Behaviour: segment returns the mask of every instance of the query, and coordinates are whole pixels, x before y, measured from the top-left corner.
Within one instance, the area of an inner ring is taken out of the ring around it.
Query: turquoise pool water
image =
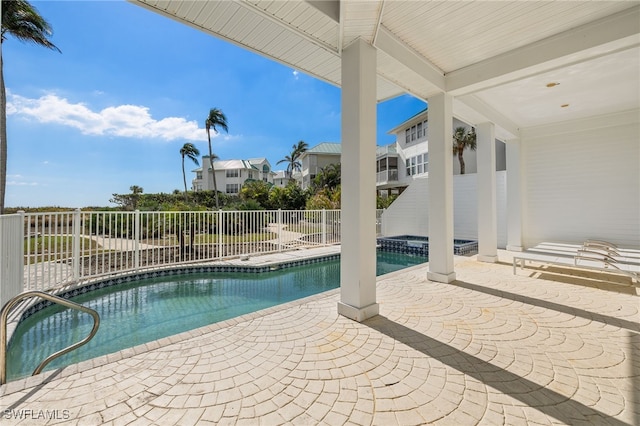
[[[54,369],[238,316],[336,288],[339,286],[340,260],[334,260],[260,274],[250,273],[191,274],[179,276],[166,276],[100,289],[73,298],[73,300],[98,311],[101,321],[99,332],[88,344],[50,363],[45,370]],[[51,305],[21,322],[10,341],[7,357],[8,380],[12,380],[30,375],[40,362],[49,355],[85,337],[92,327],[92,318],[87,314]],[[425,257],[378,251],[377,264],[377,276],[428,261]]]

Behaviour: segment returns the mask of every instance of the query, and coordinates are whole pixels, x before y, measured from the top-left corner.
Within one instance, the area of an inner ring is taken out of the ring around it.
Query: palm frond
[[[61,50],[49,40],[53,33],[50,24],[43,18],[39,14],[36,8],[28,2],[24,0],[15,0],[13,1],[2,1],[2,23],[1,28],[2,40],[4,41],[7,33],[24,42],[28,42],[43,46],[50,49],[59,51]]]

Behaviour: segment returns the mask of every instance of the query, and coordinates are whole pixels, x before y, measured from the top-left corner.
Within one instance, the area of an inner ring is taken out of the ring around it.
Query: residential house
[[[425,109],[389,131],[388,133],[396,135],[396,142],[383,147],[378,147],[376,162],[377,178],[377,190],[383,195],[402,192],[416,177],[426,177],[428,173],[429,154],[428,143],[428,111]],[[496,171],[506,171],[506,148],[503,142],[496,140]],[[477,165],[476,152],[468,149],[464,151],[463,157],[467,174],[477,173]],[[454,175],[460,174],[460,164],[457,156],[452,153],[453,171]],[[452,128],[463,127],[470,128],[469,125],[453,117]]]
[[[396,135],[396,142],[382,146],[377,146],[376,155],[376,187],[379,194],[383,196],[401,193],[416,177],[426,177],[428,173],[428,113],[425,109],[392,129],[387,133]],[[315,177],[322,168],[330,164],[340,163],[341,155],[341,144],[324,142],[313,147],[306,151],[301,157],[302,162],[301,181],[303,188],[308,188]],[[505,143],[496,140],[496,171],[506,170]],[[467,174],[477,173],[476,151],[465,150],[464,157]],[[458,157],[451,154],[454,174],[460,174],[460,167]],[[471,127],[454,117],[452,128],[461,127]]]
[[[294,172],[292,177],[286,170],[279,170],[274,172],[273,185],[277,187],[286,187],[290,181],[296,181],[297,179],[301,179],[300,172]]]
[[[302,168],[300,175],[297,177],[300,182],[303,189],[309,188],[313,180],[320,170],[328,165],[340,163],[341,153],[341,147],[340,143],[323,142],[305,151],[300,157]]]
[[[261,180],[273,184],[276,173],[271,170],[271,166],[269,162],[266,158],[253,158],[246,160],[218,160],[214,161],[214,165],[217,187],[218,191],[228,194],[238,194],[244,183],[248,180]],[[193,170],[197,177],[192,181],[192,189],[195,191],[208,190],[213,190],[213,176],[209,164],[209,156],[207,155],[202,157],[202,167]],[[204,170],[209,171],[205,177]]]

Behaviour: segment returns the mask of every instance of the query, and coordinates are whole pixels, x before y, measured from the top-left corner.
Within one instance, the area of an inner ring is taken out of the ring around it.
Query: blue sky
[[[32,1],[33,5],[53,27],[52,41],[63,53],[24,43],[10,37],[2,44],[5,84],[7,89],[8,167],[6,205],[10,207],[61,206],[65,207],[108,206],[112,193],[128,193],[131,185],[143,186],[145,193],[167,192],[183,188],[180,149],[185,142],[193,142],[204,155],[208,150],[204,121],[211,107],[220,108],[228,118],[229,132],[212,138],[213,150],[221,159],[267,158],[276,170],[286,167],[275,163],[291,152],[292,145],[303,139],[312,147],[320,142],[340,142],[340,89],[246,50],[124,1]],[[395,141],[386,132],[425,107],[425,103],[407,95],[378,105],[377,144],[382,145]],[[195,169],[194,163],[186,163],[187,170]]]

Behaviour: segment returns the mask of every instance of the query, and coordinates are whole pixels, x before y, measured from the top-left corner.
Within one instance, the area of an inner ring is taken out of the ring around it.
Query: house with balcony
[[[376,147],[376,188],[379,195],[384,196],[401,193],[417,178],[428,176],[429,151],[428,146],[428,111],[425,109],[387,132],[396,136],[396,142],[386,145]],[[308,149],[301,157],[302,169],[298,179],[301,183],[303,189],[308,188],[315,177],[322,168],[330,164],[341,163],[341,144],[325,142]],[[496,140],[496,171],[506,171],[506,148],[503,142]],[[464,150],[464,158],[467,174],[473,174],[477,172],[476,151]],[[452,154],[451,159],[455,176],[460,174],[460,166],[458,158]],[[463,127],[470,128],[470,126],[455,117],[451,128]]]
[[[382,195],[398,194],[404,191],[414,179],[428,176],[429,153],[428,138],[428,111],[425,109],[387,132],[396,136],[396,142],[386,146],[379,146],[377,150],[376,163],[378,192]],[[495,139],[496,171],[506,171],[506,148],[504,142]],[[477,173],[477,159],[476,152],[471,150],[465,150],[463,155],[467,174]],[[453,175],[460,175],[460,164],[457,156],[452,155]],[[470,129],[469,125],[454,117],[452,128],[463,127]]]
[[[215,160],[213,164],[215,171],[216,182],[218,191],[231,195],[239,193],[242,186],[247,180],[259,180],[273,184],[276,173],[271,170],[271,166],[269,162],[266,158],[253,158],[245,160]],[[202,166],[196,169],[192,170],[196,175],[192,182],[193,191],[214,190],[213,179],[213,174],[211,169],[208,155],[204,155],[201,162]]]

